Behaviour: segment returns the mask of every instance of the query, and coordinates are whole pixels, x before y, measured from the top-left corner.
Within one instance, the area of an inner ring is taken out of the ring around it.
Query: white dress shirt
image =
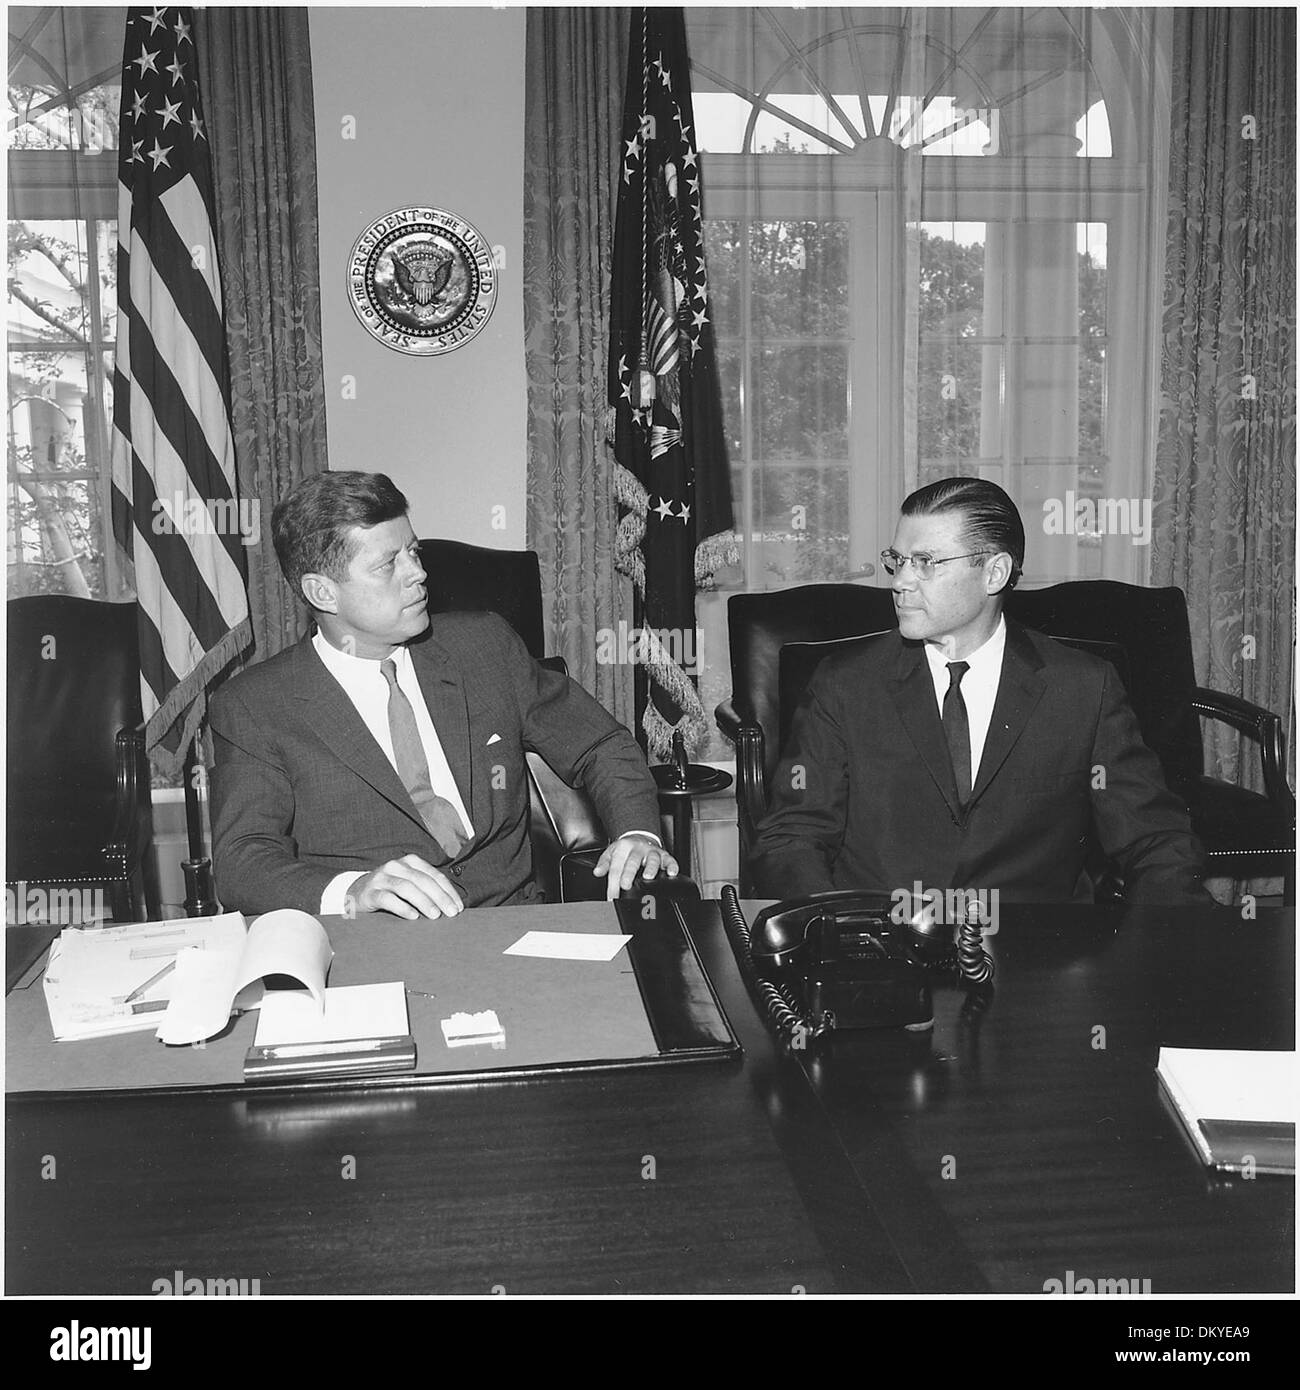
[[[318,629],[311,641],[327,670],[337,680],[390,763],[397,769],[388,718],[389,687],[381,671],[381,661],[357,657],[332,646]],[[407,647],[399,645],[392,654],[399,688],[409,700],[429,769],[432,790],[455,808],[468,838],[474,835],[472,823],[429,713]],[[322,894],[321,914],[342,914],[346,892],[363,872],[345,872],[332,879]]]
[[[978,780],[978,771],[1000,682],[1006,639],[1005,619],[999,617],[998,625],[990,638],[975,651],[963,658],[969,668],[961,680],[960,689],[967,711],[971,750],[972,787]],[[929,665],[937,702],[942,717],[943,700],[950,684],[948,662],[939,646],[926,642],[924,650]]]

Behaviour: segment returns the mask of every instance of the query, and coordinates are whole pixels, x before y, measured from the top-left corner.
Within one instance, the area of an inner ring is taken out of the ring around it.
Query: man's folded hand
[[[445,874],[417,855],[408,854],[399,859],[393,860],[357,879],[348,890],[345,899],[345,912],[351,917],[365,912],[386,911],[410,920],[422,917],[433,919],[460,914],[465,906],[456,888]]]

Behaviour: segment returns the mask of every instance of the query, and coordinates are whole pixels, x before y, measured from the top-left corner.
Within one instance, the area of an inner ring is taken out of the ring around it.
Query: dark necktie
[[[948,744],[959,801],[963,806],[969,798],[972,787],[971,753],[968,714],[959,684],[970,666],[965,662],[951,662],[946,665],[950,676],[950,685],[944,696],[942,710],[942,720]]]
[[[410,703],[398,685],[395,663],[391,658],[381,662],[381,670],[389,686],[388,721],[398,773],[424,823],[449,860],[457,857],[466,842],[459,814],[451,803],[433,791],[428,763]]]

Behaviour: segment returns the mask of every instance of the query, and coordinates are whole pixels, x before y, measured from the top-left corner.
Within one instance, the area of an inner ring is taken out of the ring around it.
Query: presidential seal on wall
[[[404,207],[378,218],[356,239],[349,261],[347,281],[350,302],[361,323],[373,336],[395,350],[414,355],[437,355],[460,347],[481,330],[494,308],[497,288],[497,268],[491,247],[471,224],[447,212],[427,207]]]

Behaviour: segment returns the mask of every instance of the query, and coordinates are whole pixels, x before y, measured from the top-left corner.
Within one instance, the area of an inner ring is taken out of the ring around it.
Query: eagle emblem
[[[401,251],[395,249],[390,253],[396,277],[401,290],[422,306],[430,304],[441,295],[448,285],[455,261],[451,253],[441,251],[433,241],[415,242]]]

